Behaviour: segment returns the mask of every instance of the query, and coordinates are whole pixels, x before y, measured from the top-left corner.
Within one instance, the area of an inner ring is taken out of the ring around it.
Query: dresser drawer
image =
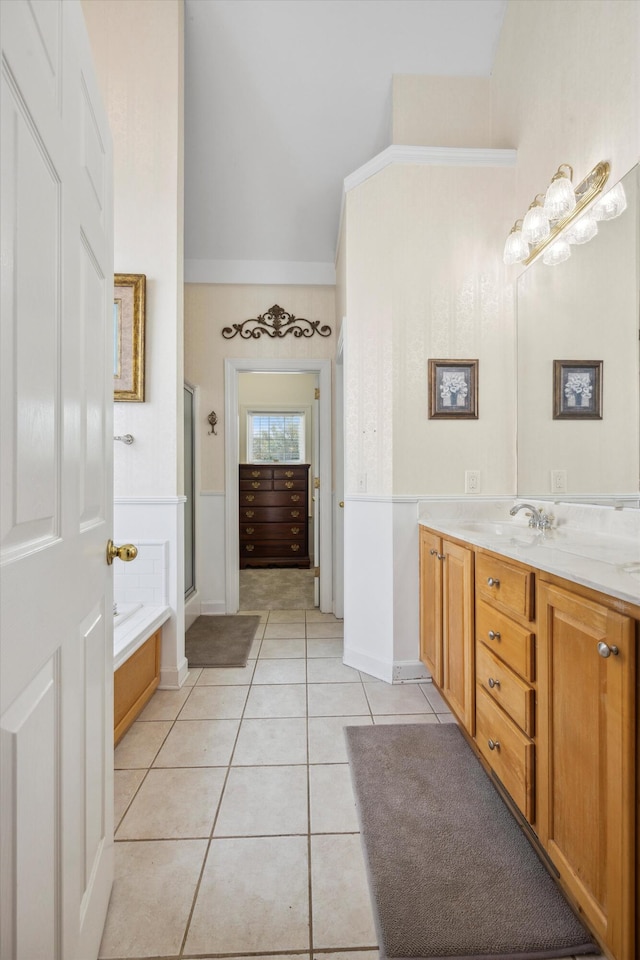
[[[476,741],[481,753],[494,771],[516,804],[530,822],[534,823],[535,813],[535,794],[534,771],[535,748],[532,742],[507,716],[485,692],[479,684],[476,691]]]
[[[293,490],[306,491],[307,487],[307,481],[305,478],[297,479],[286,479],[284,478],[280,479],[276,478],[273,482],[273,490]]]
[[[272,467],[266,467],[250,465],[240,465],[239,470],[239,479],[242,480],[268,479],[272,479],[274,471]]]
[[[297,507],[291,506],[279,507],[257,506],[241,506],[239,512],[239,518],[241,524],[249,521],[255,524],[262,523],[270,523],[272,522],[283,523],[290,521],[301,523],[306,523],[306,511],[305,507]]]
[[[290,492],[288,491],[250,491],[241,490],[239,494],[239,500],[240,508],[251,507],[282,507],[291,506],[305,509],[307,500],[305,491]]]
[[[306,523],[255,523],[248,522],[239,524],[240,540],[265,540],[269,539],[304,540],[307,532]]]
[[[265,541],[255,540],[250,542],[246,541],[240,542],[240,559],[289,558],[296,560],[308,558],[305,542],[286,540],[279,540]]]
[[[291,479],[301,480],[306,483],[308,470],[308,466],[285,466],[273,468],[273,473],[274,479],[292,480]]]
[[[478,552],[476,556],[476,592],[501,609],[531,621],[534,616],[534,572],[513,566],[504,561]]]
[[[481,600],[476,601],[476,640],[485,643],[490,650],[526,680],[530,682],[535,681],[535,649],[534,634],[525,627],[521,626],[491,605]]]
[[[483,687],[484,692],[503,708],[506,712],[528,736],[533,737],[535,731],[534,724],[535,697],[534,690],[505,664],[491,653],[483,643],[476,643],[476,682]]]
[[[274,490],[274,481],[271,479],[241,479],[239,482],[239,487],[240,491],[263,490]]]

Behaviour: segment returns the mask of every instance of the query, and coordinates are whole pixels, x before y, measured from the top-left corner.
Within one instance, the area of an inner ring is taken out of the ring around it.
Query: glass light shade
[[[544,239],[550,234],[550,227],[548,218],[545,215],[542,207],[537,205],[530,207],[524,218],[522,228],[522,235],[525,241],[533,245],[537,244]]]
[[[543,254],[543,262],[547,265],[556,265],[568,259],[571,255],[570,245],[564,237],[561,237],[546,248]]]
[[[571,244],[583,244],[595,237],[598,231],[597,222],[589,212],[578,219],[565,233],[565,239]]]
[[[521,230],[515,230],[510,233],[507,238],[504,249],[503,260],[505,264],[510,265],[521,262],[529,256],[529,245],[523,238]]]
[[[613,219],[621,214],[626,208],[627,204],[625,192],[622,183],[618,183],[594,204],[590,212],[593,217],[596,221],[608,220]]]
[[[544,212],[549,221],[556,221],[562,219],[570,213],[576,206],[576,197],[570,180],[565,176],[559,176],[552,181],[547,190],[544,203]]]

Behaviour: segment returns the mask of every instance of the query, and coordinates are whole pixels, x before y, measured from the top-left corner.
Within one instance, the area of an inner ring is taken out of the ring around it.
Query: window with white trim
[[[265,462],[305,463],[305,413],[301,411],[249,411],[247,415],[247,460],[254,463]]]

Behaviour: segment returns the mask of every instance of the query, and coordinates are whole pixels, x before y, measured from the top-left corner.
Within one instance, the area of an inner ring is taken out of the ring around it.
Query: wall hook
[[[212,411],[209,415],[207,419],[212,428],[209,432],[209,436],[211,434],[217,435],[215,428],[218,421],[218,418],[215,412]]]

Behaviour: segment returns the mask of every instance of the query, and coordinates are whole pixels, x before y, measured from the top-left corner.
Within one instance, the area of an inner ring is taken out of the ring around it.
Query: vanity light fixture
[[[585,209],[602,191],[609,177],[610,167],[608,162],[602,161],[573,189],[572,185],[573,169],[569,164],[561,164],[553,178],[544,196],[538,194],[530,205],[519,232],[517,220],[506,241],[503,257],[505,264],[510,265],[517,263],[528,265],[542,252],[553,246],[553,251],[549,250],[543,260],[547,265],[554,265],[564,261],[570,256],[570,244],[586,242],[597,234],[597,220],[610,219],[622,213],[626,205],[623,186],[615,187],[595,204],[585,218],[578,219]],[[570,224],[573,228],[561,238],[562,242],[558,242],[560,235]]]

